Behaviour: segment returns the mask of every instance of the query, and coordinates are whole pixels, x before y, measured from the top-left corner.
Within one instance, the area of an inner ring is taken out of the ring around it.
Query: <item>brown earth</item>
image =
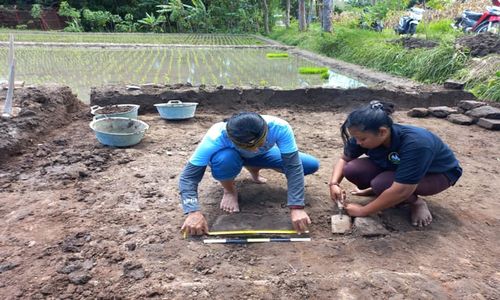
[[[470,50],[471,56],[476,57],[481,57],[485,56],[489,54],[500,54],[500,34],[496,34],[488,32],[472,35],[467,35],[457,40],[456,43],[459,47],[464,47]]]
[[[410,119],[401,111],[396,112],[395,121],[427,127],[442,137],[456,153],[464,169],[464,175],[456,186],[438,195],[427,198],[435,220],[429,228],[418,230],[409,225],[407,209],[385,211],[380,215],[389,235],[367,238],[356,235],[335,236],[330,233],[329,217],[336,212],[329,198],[326,184],[333,164],[341,153],[342,145],[338,129],[346,114],[342,107],[326,107],[315,101],[308,107],[259,107],[259,112],[279,116],[289,121],[294,129],[300,149],[319,158],[323,164],[317,173],[306,177],[307,210],[313,221],[311,232],[312,241],[307,243],[232,245],[205,245],[198,239],[182,239],[179,229],[184,217],[179,206],[177,184],[180,171],[208,128],[236,110],[230,107],[225,113],[215,113],[200,106],[195,119],[179,122],[166,122],[153,112],[139,117],[151,126],[144,140],[135,147],[122,150],[99,145],[88,126],[91,116],[86,111],[73,119],[71,123],[50,133],[38,132],[32,138],[31,146],[22,148],[19,155],[0,161],[0,298],[5,299],[228,299],[232,298],[269,299],[500,299],[499,224],[498,196],[500,163],[499,132],[488,131],[475,126],[467,127],[453,124],[441,119]],[[285,180],[283,176],[272,171],[264,171],[269,181],[266,185],[251,184],[247,173],[241,174],[238,180],[242,211],[250,213],[273,216],[278,220],[287,219]],[[204,211],[211,225],[222,213],[217,208],[223,191],[207,172],[200,186],[200,197]],[[35,112],[43,119],[48,118],[49,112],[42,110]],[[351,185],[343,181],[344,188],[352,189]]]

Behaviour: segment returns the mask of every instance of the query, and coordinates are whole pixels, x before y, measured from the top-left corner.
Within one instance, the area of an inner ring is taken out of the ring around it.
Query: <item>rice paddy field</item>
[[[33,46],[24,46],[18,43],[15,47],[16,69],[16,80],[24,81],[26,85],[34,84],[55,83],[68,85],[85,102],[89,101],[91,87],[109,84],[120,84],[135,85],[148,83],[163,84],[188,83],[195,85],[223,85],[227,87],[255,85],[256,86],[271,86],[289,89],[317,86],[331,86],[345,88],[354,88],[364,85],[353,79],[331,71],[329,76],[323,77],[318,74],[300,74],[298,69],[306,67],[322,67],[316,63],[303,58],[291,55],[287,57],[269,58],[265,55],[277,51],[272,47],[257,47],[232,48],[225,45],[240,45],[257,41],[254,37],[238,35],[140,34],[78,34],[56,33],[52,34],[42,33],[15,34],[15,41],[56,42],[68,42],[68,46],[50,46],[42,44]],[[134,39],[139,43],[161,42],[178,45],[174,47],[162,45],[138,48],[124,46],[88,47],[79,42],[114,42],[121,43],[130,42]],[[8,78],[8,46],[4,42],[0,47],[0,83]],[[8,39],[8,33],[1,33],[0,39]],[[187,45],[200,45],[195,48]]]
[[[262,45],[266,43],[250,35],[224,34],[169,34],[147,33],[78,33],[30,31],[12,30],[0,29],[0,41],[9,41],[9,34],[15,34],[15,41],[22,42],[59,43],[105,43],[128,44],[145,44],[168,45]]]

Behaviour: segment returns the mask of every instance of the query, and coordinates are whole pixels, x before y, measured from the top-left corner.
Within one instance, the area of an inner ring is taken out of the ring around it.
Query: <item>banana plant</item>
[[[156,17],[153,12],[152,14],[146,13],[146,17],[140,20],[138,20],[139,23],[143,25],[143,26],[146,30],[150,30],[156,32],[161,32],[163,31],[161,25],[166,21],[165,17],[162,15]]]

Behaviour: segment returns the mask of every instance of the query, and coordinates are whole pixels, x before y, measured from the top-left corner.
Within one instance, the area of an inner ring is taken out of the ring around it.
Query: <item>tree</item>
[[[322,21],[322,30],[326,32],[331,32],[331,22],[332,4],[332,0],[323,0],[323,5],[322,18],[321,23]]]
[[[268,35],[270,33],[269,26],[269,9],[268,5],[267,0],[263,0],[263,7],[264,21],[265,33]]]
[[[285,25],[287,29],[290,27],[290,11],[291,5],[290,0],[286,0],[286,4],[285,17]]]
[[[299,9],[298,13],[299,19],[299,31],[305,31],[306,29],[306,13],[305,0],[299,0]]]

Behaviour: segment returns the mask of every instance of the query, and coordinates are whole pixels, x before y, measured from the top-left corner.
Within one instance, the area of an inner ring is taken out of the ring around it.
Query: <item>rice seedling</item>
[[[288,53],[267,53],[266,56],[268,58],[287,58],[289,57]]]
[[[328,68],[322,67],[300,67],[299,69],[299,73],[302,74],[321,74],[327,72],[328,72]]]

